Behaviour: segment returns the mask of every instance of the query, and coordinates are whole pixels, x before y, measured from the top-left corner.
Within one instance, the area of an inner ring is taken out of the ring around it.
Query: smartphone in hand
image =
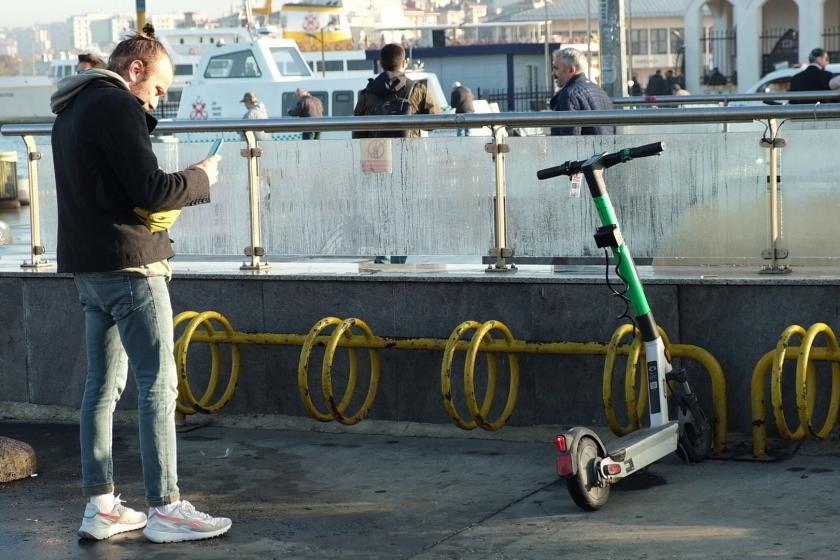
[[[224,144],[224,138],[220,138],[215,140],[212,145],[208,153],[207,157],[208,159],[218,154],[222,145]]]

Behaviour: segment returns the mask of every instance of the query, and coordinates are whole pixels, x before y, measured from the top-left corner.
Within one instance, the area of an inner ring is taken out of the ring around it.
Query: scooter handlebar
[[[603,160],[605,167],[610,167],[614,165],[635,159],[657,155],[663,151],[665,147],[664,142],[657,142],[649,144],[621,150],[604,156]]]
[[[564,163],[564,164],[540,170],[536,173],[539,180],[544,180],[563,175],[572,175],[579,172],[581,167],[582,162],[568,161]]]
[[[662,141],[632,148],[628,148],[609,154],[603,156],[602,161],[605,168],[634,159],[657,155],[665,150],[665,145]],[[573,175],[581,171],[581,169],[586,160],[580,161],[568,161],[561,165],[539,170],[536,177],[540,180],[548,179],[562,175]]]

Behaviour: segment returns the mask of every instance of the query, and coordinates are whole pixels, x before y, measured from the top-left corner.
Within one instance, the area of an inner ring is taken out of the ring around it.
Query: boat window
[[[335,71],[343,71],[343,61],[339,60],[330,60],[326,62],[326,71],[330,72]],[[322,72],[324,65],[321,61],[317,61],[317,72]]]
[[[353,114],[354,105],[353,102],[354,93],[350,90],[344,91],[334,91],[332,95],[332,101],[333,105],[332,110],[332,116],[349,116]]]
[[[193,73],[193,64],[176,64],[174,70],[174,75],[179,76],[191,76]]]
[[[369,71],[373,72],[373,66],[371,61],[365,60],[360,60],[347,60],[347,69],[351,71]]]
[[[282,92],[282,115],[289,115],[289,110],[296,106],[297,100],[297,96],[295,90],[290,92]]]
[[[260,77],[261,73],[256,60],[251,50],[245,50],[215,56],[210,59],[204,74],[204,78],[243,78]]]
[[[270,50],[279,71],[283,76],[310,76],[311,72],[297,49],[293,47],[272,47]]]
[[[324,91],[311,91],[310,93],[313,97],[317,98],[321,101],[323,108],[323,112],[324,116],[328,116],[330,114],[329,109],[329,96],[328,92]]]

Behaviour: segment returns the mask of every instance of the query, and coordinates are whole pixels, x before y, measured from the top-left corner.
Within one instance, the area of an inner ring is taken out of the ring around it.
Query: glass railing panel
[[[660,156],[641,159],[616,166],[606,172],[607,187],[625,237],[636,257],[675,259],[723,259],[736,262],[745,258],[759,258],[767,243],[766,150],[759,148],[757,134],[750,132],[688,134],[637,134],[596,137],[530,137],[510,139],[511,152],[507,160],[508,190],[507,194],[508,240],[517,255],[545,257],[584,257],[601,254],[591,237],[600,223],[584,181],[579,198],[573,195],[567,178],[538,181],[535,174],[538,169],[560,164],[569,159],[584,159],[594,153],[641,145],[661,140],[666,143],[666,150]]]
[[[266,143],[260,164],[267,191],[262,209],[264,241],[268,253],[283,255],[484,255],[493,243],[493,199],[495,188],[493,160],[484,148],[488,138],[431,137],[416,139],[386,139],[374,146],[355,139]],[[372,159],[362,150],[366,146],[376,154],[391,152],[391,172],[365,173],[362,168],[363,161]]]
[[[39,209],[41,241],[49,255],[54,255],[57,247],[57,205],[55,185],[55,175],[50,137],[35,137],[37,146],[42,155],[37,167],[38,177]],[[22,163],[27,166],[26,154]],[[24,174],[28,175],[28,167],[25,168]]]
[[[591,237],[599,221],[584,184],[579,197],[570,196],[570,184],[564,177],[542,182],[536,179],[536,170],[596,153],[663,140],[668,144],[663,155],[616,166],[606,173],[608,188],[626,238],[635,256],[676,261],[683,259],[736,263],[746,259],[757,260],[769,246],[768,150],[759,146],[760,131],[646,134],[596,137],[513,137],[506,140],[512,149],[506,157],[508,243],[519,257],[585,257],[599,254]],[[391,139],[391,173],[362,173],[362,142],[355,140],[262,142],[264,153],[260,159],[262,242],[269,255],[484,255],[493,244],[494,165],[484,146],[489,138],[434,137],[421,139]],[[781,149],[782,245],[794,259],[838,259],[840,249],[824,240],[835,239],[840,199],[834,195],[832,128],[804,129],[790,126],[781,129],[788,146]],[[247,160],[238,153],[246,144],[234,138],[222,147],[221,182],[212,189],[212,203],[185,209],[172,231],[177,253],[197,255],[239,255],[250,242]],[[56,206],[52,152],[47,137],[39,137],[39,184],[42,240],[49,254],[56,248]],[[153,143],[162,169],[174,172],[204,158],[210,143],[206,142]],[[26,174],[25,159],[19,171]]]
[[[789,250],[789,260],[796,261],[806,259],[816,264],[825,259],[837,259],[840,255],[840,246],[837,242],[840,237],[840,192],[837,165],[837,128],[824,130],[800,130],[783,125],[778,136],[786,140],[786,146],[780,150],[780,188],[782,209],[781,248]]]
[[[244,248],[250,245],[250,222],[247,160],[239,154],[245,143],[232,136],[221,148],[219,153],[222,157],[219,166],[219,182],[211,188],[211,202],[185,208],[172,228],[170,235],[175,242],[174,248],[176,253],[186,255],[243,255]],[[168,143],[156,143],[154,146],[161,168],[168,172],[178,171],[206,158],[211,143],[207,137],[204,141]]]

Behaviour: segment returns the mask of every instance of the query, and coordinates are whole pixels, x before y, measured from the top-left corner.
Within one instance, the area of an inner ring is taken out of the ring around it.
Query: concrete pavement
[[[311,559],[334,558],[365,559],[632,559],[783,558],[832,559],[840,557],[836,490],[840,485],[840,455],[837,443],[807,444],[786,461],[763,463],[713,460],[697,465],[684,465],[674,455],[616,486],[605,509],[589,514],[577,509],[553,474],[554,451],[551,444],[473,439],[383,435],[244,429],[211,425],[179,432],[179,459],[182,494],[203,510],[232,517],[235,525],[226,536],[208,541],[154,546],[136,532],[116,536],[106,542],[81,541],[75,536],[84,507],[79,491],[77,425],[0,422],[0,434],[31,443],[39,457],[38,477],[0,485],[0,559],[127,558],[232,559],[257,558]],[[115,470],[118,489],[130,507],[143,507],[136,427],[130,424],[115,425]]]

